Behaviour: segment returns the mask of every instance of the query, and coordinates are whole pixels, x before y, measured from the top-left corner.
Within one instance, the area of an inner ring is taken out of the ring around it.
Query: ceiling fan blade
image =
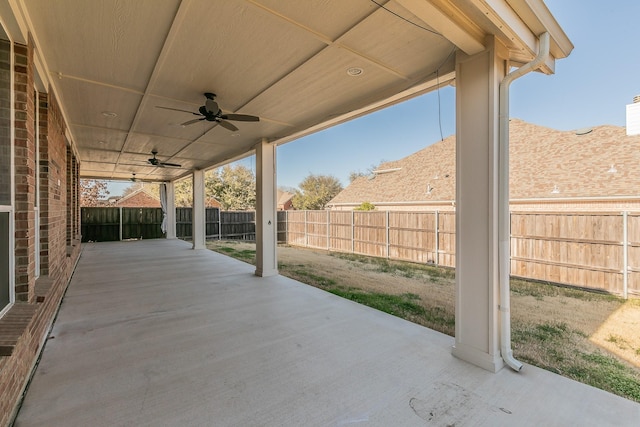
[[[238,114],[224,114],[226,115],[221,115],[220,118],[227,120],[244,121],[251,122],[255,122],[259,121],[259,117],[250,115]]]
[[[218,120],[218,123],[225,128],[231,131],[237,131],[238,129],[237,127],[230,123],[226,121],[222,120]]]
[[[156,106],[156,108],[164,109],[169,110],[182,112],[189,113],[195,115],[199,115],[201,114],[190,111],[181,109],[172,108],[170,107]]]
[[[196,119],[190,120],[180,124],[181,126],[185,126],[190,125],[197,122],[204,120],[206,119],[204,118],[199,118],[201,119]]]
[[[205,102],[205,107],[208,112],[213,114],[217,114],[220,110],[219,106],[218,105],[213,99],[207,99]]]
[[[181,167],[181,165],[179,164],[170,163],[164,162],[159,163],[163,166],[176,167]]]

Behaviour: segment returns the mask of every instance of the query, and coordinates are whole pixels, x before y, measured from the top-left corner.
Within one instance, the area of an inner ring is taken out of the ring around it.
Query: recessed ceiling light
[[[117,113],[108,111],[103,111],[102,114],[103,116],[113,118],[113,117],[117,117]]]
[[[105,144],[105,141],[99,140],[98,143],[101,144]]]
[[[364,71],[362,68],[356,67],[352,67],[347,69],[347,74],[350,76],[358,76],[362,75]]]
[[[232,136],[230,137],[237,137],[241,135],[238,133],[234,133],[230,135]]]

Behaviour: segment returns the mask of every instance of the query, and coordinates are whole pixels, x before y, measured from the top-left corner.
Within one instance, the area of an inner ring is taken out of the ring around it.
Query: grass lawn
[[[627,398],[640,403],[640,333],[635,319],[640,319],[640,300],[625,301],[617,297],[547,284],[512,279],[512,342],[515,357],[522,361]],[[455,329],[455,272],[450,269],[355,255],[280,246],[278,252],[280,274],[340,296],[453,336]],[[235,241],[210,241],[209,248],[249,263],[255,263],[255,244]]]

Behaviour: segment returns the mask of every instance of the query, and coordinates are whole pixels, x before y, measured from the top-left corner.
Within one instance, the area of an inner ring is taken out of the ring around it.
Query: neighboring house
[[[216,208],[221,209],[221,205],[219,201],[213,197],[206,196],[205,201],[205,207],[208,208]]]
[[[139,207],[160,208],[161,206],[159,195],[154,193],[147,188],[143,186],[120,198],[114,202],[112,206],[119,207]]]
[[[611,210],[640,208],[640,135],[628,136],[624,127],[606,125],[574,131],[559,131],[512,118],[510,122],[510,197],[512,210]],[[364,202],[370,202],[380,210],[455,210],[456,185],[455,136],[451,136],[400,160],[383,163],[371,176],[358,178],[328,203],[328,208],[336,210],[350,210]]]
[[[277,192],[277,210],[289,210],[293,209],[293,203],[292,201],[294,194],[285,191],[279,190]]]
[[[109,198],[105,206],[118,207],[135,207],[160,208],[161,204],[159,196],[154,190],[143,186],[122,197],[115,196]],[[212,197],[206,197],[205,202],[205,208],[220,208],[220,202],[216,199]]]

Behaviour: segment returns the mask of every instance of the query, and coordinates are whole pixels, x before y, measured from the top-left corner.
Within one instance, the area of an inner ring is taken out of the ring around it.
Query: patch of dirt
[[[633,366],[640,368],[640,300],[628,301],[585,292],[578,295],[565,295],[561,288],[556,295],[533,296],[513,294],[511,301],[511,315],[514,323],[537,325],[552,323],[562,323],[586,338],[582,344],[589,346],[593,345],[611,352]],[[298,268],[310,271],[315,275],[334,279],[337,285],[357,288],[367,291],[400,295],[410,293],[418,295],[426,306],[439,306],[452,316],[455,311],[455,279],[446,277],[432,277],[426,271],[409,278],[402,270],[389,270],[382,272],[377,264],[360,262],[342,254],[297,247],[278,246],[278,258],[281,272],[294,271]],[[224,242],[208,242],[211,248],[217,245],[230,246],[238,251],[255,249],[255,244],[248,242],[222,241]]]

